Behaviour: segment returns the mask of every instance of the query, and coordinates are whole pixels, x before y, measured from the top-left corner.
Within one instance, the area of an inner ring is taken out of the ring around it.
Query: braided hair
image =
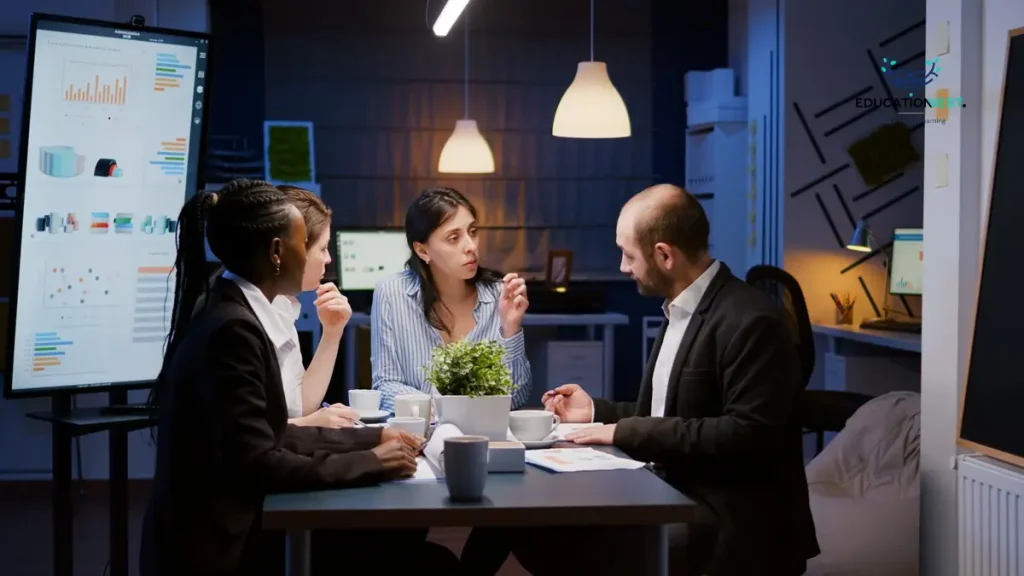
[[[225,269],[240,277],[255,283],[259,272],[259,258],[274,237],[284,237],[289,231],[291,206],[285,194],[269,183],[258,180],[237,179],[216,192],[200,191],[187,201],[180,212],[178,221],[177,252],[174,268],[176,276],[170,326],[161,372],[150,395],[150,403],[155,404],[159,385],[176,350],[186,334],[198,302],[205,297],[209,287],[208,267],[206,257],[206,242]]]

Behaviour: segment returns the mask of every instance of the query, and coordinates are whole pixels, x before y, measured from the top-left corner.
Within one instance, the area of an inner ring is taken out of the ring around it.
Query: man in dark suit
[[[647,364],[637,401],[615,403],[590,397],[576,384],[567,384],[545,394],[545,407],[557,413],[563,422],[600,422],[604,425],[581,429],[569,438],[579,444],[613,445],[634,459],[652,463],[656,473],[699,504],[697,521],[670,533],[670,567],[673,574],[800,576],[806,570],[806,560],[819,554],[803,465],[801,428],[794,415],[802,384],[796,347],[778,310],[765,296],[731,274],[727,266],[708,255],[709,222],[698,200],[677,186],[659,185],[640,192],[621,211],[615,239],[622,252],[621,271],[632,276],[642,294],[662,298],[666,318]]]

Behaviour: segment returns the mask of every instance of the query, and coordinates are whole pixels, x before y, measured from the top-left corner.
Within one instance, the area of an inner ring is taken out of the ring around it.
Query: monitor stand
[[[155,407],[151,406],[147,403],[133,403],[129,404],[113,404],[101,408],[101,413],[109,415],[142,415],[149,414],[155,411]]]
[[[922,323],[920,318],[900,319],[893,317],[889,304],[892,295],[890,290],[891,270],[891,260],[887,252],[883,252],[883,265],[885,269],[885,280],[882,313],[882,317],[872,318],[864,318],[858,326],[863,329],[920,334]]]

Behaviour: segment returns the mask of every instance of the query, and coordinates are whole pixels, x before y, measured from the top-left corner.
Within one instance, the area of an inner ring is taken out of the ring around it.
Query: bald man
[[[798,395],[804,387],[796,347],[780,311],[765,295],[734,276],[725,264],[714,260],[708,253],[709,222],[698,200],[677,186],[657,185],[636,195],[621,210],[615,238],[622,253],[620,270],[635,281],[641,294],[662,299],[665,320],[647,364],[637,401],[615,403],[590,397],[578,386],[570,383],[545,394],[545,407],[558,414],[563,422],[600,422],[605,425],[580,430],[571,439],[580,444],[613,445],[635,459],[651,463],[663,479],[700,504],[697,522],[670,531],[670,570],[672,574],[800,576],[819,551],[809,505],[802,450],[802,429],[795,416]]]

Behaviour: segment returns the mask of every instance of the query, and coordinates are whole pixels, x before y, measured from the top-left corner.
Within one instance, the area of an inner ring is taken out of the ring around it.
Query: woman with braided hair
[[[264,574],[279,572],[284,560],[273,562],[273,551],[281,547],[259,527],[263,501],[267,493],[348,487],[411,475],[415,469],[415,454],[423,440],[393,429],[357,428],[337,429],[289,426],[277,355],[280,342],[273,323],[281,321],[270,305],[274,297],[299,293],[306,261],[306,231],[302,215],[279,189],[262,181],[236,180],[217,193],[199,192],[185,204],[179,217],[176,281],[171,326],[163,365],[153,392],[159,415],[156,469],[152,494],[144,518],[140,572],[143,576]],[[205,242],[227,269],[210,288],[206,267]]]

